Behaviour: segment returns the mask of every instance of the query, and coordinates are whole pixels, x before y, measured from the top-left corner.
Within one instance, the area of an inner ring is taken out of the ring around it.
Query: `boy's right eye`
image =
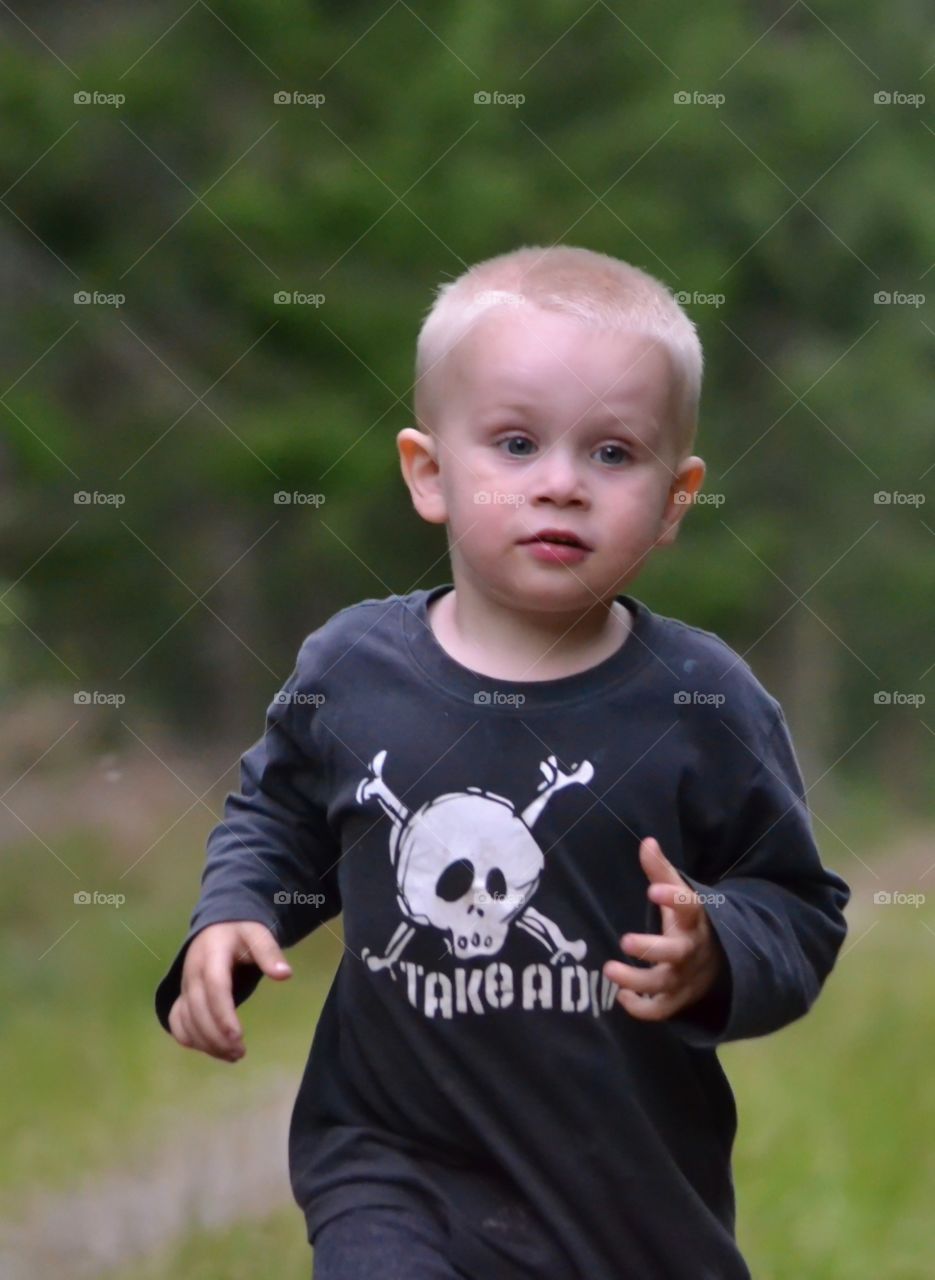
[[[514,452],[508,447],[515,444],[524,445],[529,445],[533,449],[535,448],[534,444],[528,437],[520,435],[512,435],[497,442],[497,447],[502,450],[506,446],[505,450],[510,456],[521,457],[529,456],[529,452]]]

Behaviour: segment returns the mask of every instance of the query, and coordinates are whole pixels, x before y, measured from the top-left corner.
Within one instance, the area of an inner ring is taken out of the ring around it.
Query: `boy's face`
[[[600,599],[608,601],[634,579],[654,546],[673,542],[679,523],[704,476],[701,458],[678,459],[674,446],[676,385],[672,360],[664,346],[642,335],[599,330],[567,315],[525,306],[515,309],[497,309],[482,316],[444,363],[434,401],[441,406],[431,436],[407,427],[397,438],[404,472],[419,514],[431,522],[447,523],[455,586],[462,574],[476,587],[517,608],[584,610]],[[575,549],[530,540],[547,529],[568,532],[585,544]]]

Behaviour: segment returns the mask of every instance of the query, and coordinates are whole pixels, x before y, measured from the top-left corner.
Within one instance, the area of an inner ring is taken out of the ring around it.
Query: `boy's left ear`
[[[701,488],[706,470],[705,463],[700,457],[690,456],[681,462],[671,484],[661,522],[661,532],[656,541],[657,546],[671,545],[675,541],[681,521],[693,503],[695,495]]]

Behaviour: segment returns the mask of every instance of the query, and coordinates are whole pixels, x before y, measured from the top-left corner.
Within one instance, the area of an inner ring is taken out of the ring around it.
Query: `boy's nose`
[[[583,501],[586,495],[583,481],[578,467],[567,451],[551,449],[542,454],[530,470],[530,500],[550,500],[554,502],[565,503],[575,500]]]

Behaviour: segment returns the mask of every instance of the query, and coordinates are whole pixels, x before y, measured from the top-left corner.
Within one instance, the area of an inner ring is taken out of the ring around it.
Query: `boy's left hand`
[[[649,1021],[663,1020],[701,999],[712,987],[725,960],[703,906],[698,900],[697,894],[665,857],[656,839],[646,838],[640,844],[640,862],[650,882],[646,895],[661,908],[663,934],[627,933],[621,939],[621,950],[638,958],[656,962],[648,969],[612,960],[603,965],[603,973],[618,985],[617,1001],[634,1017]]]

